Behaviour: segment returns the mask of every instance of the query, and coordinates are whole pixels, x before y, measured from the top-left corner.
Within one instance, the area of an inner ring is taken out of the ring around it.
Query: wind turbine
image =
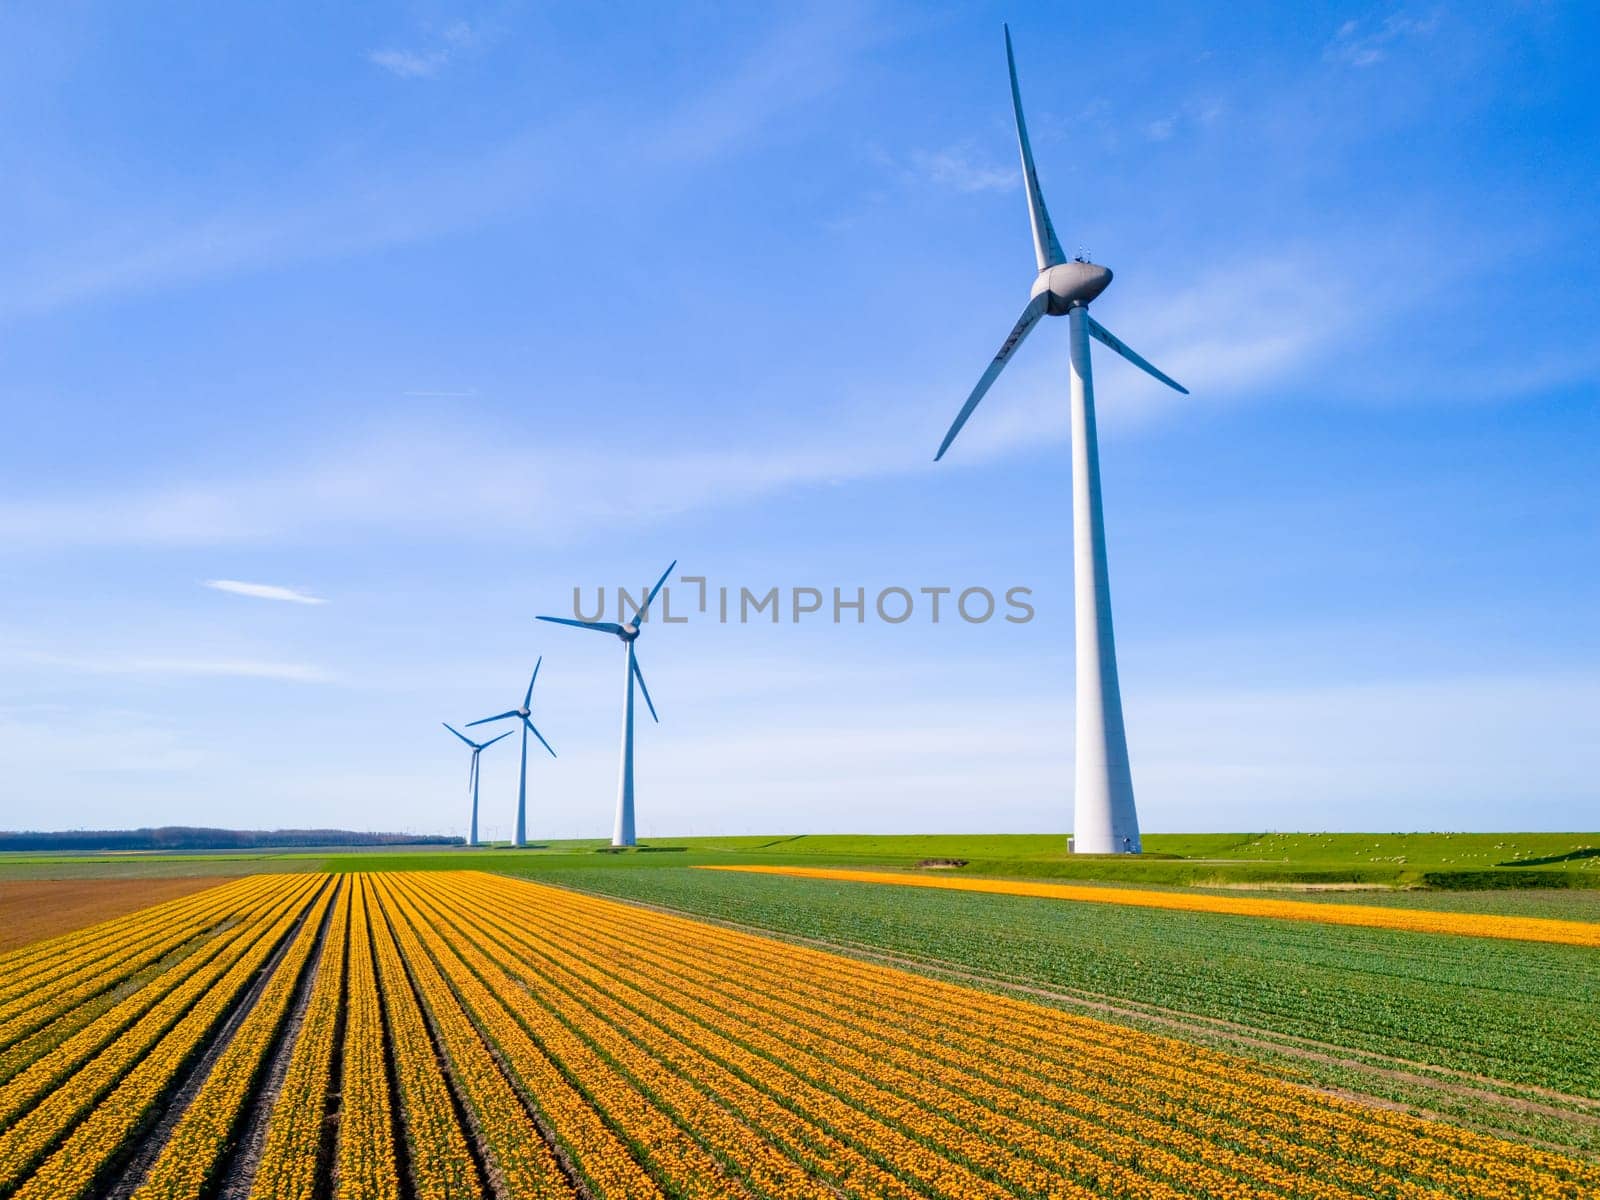
[[[636,680],[654,721],[660,722],[637,661],[634,646],[649,608],[676,565],[675,559],[656,583],[631,620],[623,624],[545,616],[538,616],[539,620],[612,634],[618,637],[626,647],[626,671],[618,802],[611,845],[615,847],[635,846],[633,747],[634,741],[634,684]]]
[[[1080,257],[1068,261],[1061,248],[1042,197],[1025,124],[1008,26],[1005,35],[1012,98],[1038,272],[1023,313],[962,407],[941,444],[935,460],[941,459],[1019,346],[1044,315],[1069,317],[1076,659],[1076,722],[1073,850],[1085,853],[1138,853],[1140,842],[1116,665],[1102,505],[1089,341],[1092,337],[1155,378],[1185,395],[1187,390],[1120,341],[1091,316],[1087,307],[1111,283],[1112,271]]]
[[[469,774],[469,786],[472,797],[472,811],[468,845],[475,848],[478,844],[479,776],[479,756],[484,749],[498,741],[510,736],[511,730],[483,743],[476,743],[447,723],[442,723],[448,731],[472,748],[471,763]]]
[[[522,726],[520,777],[514,845],[521,848],[525,844],[526,780],[528,743],[527,735],[530,730],[552,756],[556,757],[555,752],[531,722],[531,696],[542,660],[542,655],[537,661],[521,707],[468,723],[468,727],[509,718],[519,718]]]

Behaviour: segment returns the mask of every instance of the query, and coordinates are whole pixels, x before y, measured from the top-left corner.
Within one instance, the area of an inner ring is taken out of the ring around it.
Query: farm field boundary
[[[1124,888],[1074,886],[1070,884],[969,877],[921,876],[908,873],[796,866],[731,864],[701,866],[697,869],[859,883],[950,890],[1260,918],[1303,921],[1428,933],[1492,938],[1600,948],[1600,923],[1345,904],[1250,898]]]
[[[130,993],[126,1014],[95,1025],[93,1069],[27,1074],[50,1086],[0,1127],[0,1200],[80,1200],[113,1186],[142,1200],[208,1194],[221,1183],[229,1196],[545,1197],[593,1200],[892,1197],[896,1200],[1220,1196],[1446,1198],[1581,1197],[1600,1193],[1600,1164],[1305,1087],[1231,1055],[1015,997],[577,891],[475,872],[376,872],[345,876],[262,877],[232,888],[233,919],[211,929],[168,973]],[[112,936],[100,929],[67,943],[91,955]]]

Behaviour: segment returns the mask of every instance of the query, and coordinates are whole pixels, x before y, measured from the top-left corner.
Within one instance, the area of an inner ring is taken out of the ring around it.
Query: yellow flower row
[[[867,1116],[908,1133],[928,1150],[948,1161],[937,1167],[945,1176],[961,1164],[1005,1189],[1028,1193],[1045,1184],[1058,1189],[1071,1188],[1075,1181],[1094,1179],[1126,1195],[1173,1196],[1180,1194],[1146,1172],[1134,1172],[1104,1156],[1067,1144],[1045,1151],[1055,1158],[1041,1162],[1041,1140],[1031,1130],[986,1111],[944,1085],[930,1082],[914,1071],[903,1072],[881,1057],[857,1054],[848,1047],[856,1032],[841,1026],[811,1038],[772,1006],[759,1007],[741,1003],[733,989],[715,989],[715,978],[691,969],[675,972],[672,964],[634,943],[628,959],[628,977],[707,1029],[716,1029],[740,1041],[779,1070],[830,1093]],[[584,948],[577,956],[602,969],[624,944],[585,922]],[[1213,1194],[1224,1194],[1233,1181],[1195,1163],[1185,1168]],[[781,1073],[770,1077],[784,1087]]]
[[[146,1053],[139,1054],[136,1064],[14,1194],[14,1200],[76,1200],[92,1188],[100,1174],[171,1086],[174,1077],[221,1021],[324,882],[326,877],[305,877],[267,931],[245,944],[225,975],[193,1002],[179,1021]],[[97,1059],[51,1096],[51,1101],[79,1090],[98,1096],[105,1090],[97,1075],[101,1060]],[[0,1188],[11,1184],[10,1163],[0,1156]],[[9,1132],[23,1132],[43,1106]]]
[[[168,938],[172,932],[209,916],[199,928],[209,928],[226,919],[266,886],[260,877],[249,878],[242,884],[223,889],[211,889],[140,912],[141,921],[131,924],[119,920],[114,931],[99,925],[48,943],[37,962],[4,966],[5,987],[0,990],[0,1026],[22,1013],[30,1013],[62,991],[113,968],[150,945]],[[0,1045],[7,1036],[0,1032]]]
[[[341,1069],[341,1102],[336,1163],[336,1193],[339,1200],[399,1200],[400,1186],[394,1150],[393,1119],[385,1067],[384,1027],[372,957],[368,890],[358,876],[352,896],[347,974],[348,992]]]
[[[719,1056],[716,1040],[698,1036],[695,1027],[685,1021],[688,1037],[673,1032],[668,1023],[652,1027],[644,1007],[630,1007],[609,991],[594,989],[584,978],[539,949],[541,943],[496,914],[509,907],[503,902],[481,907],[454,890],[440,902],[451,906],[468,928],[493,941],[499,960],[508,964],[513,980],[537,980],[529,989],[546,1004],[559,1004],[576,1025],[587,1015],[586,1037],[625,1036],[658,1062],[660,1070],[716,1099],[735,1123],[742,1121],[771,1153],[786,1155],[829,1194],[860,1194],[908,1200],[919,1194],[855,1147],[781,1103]],[[624,983],[615,990],[627,998]]]
[[[803,965],[784,960],[785,947],[772,942],[774,964],[767,965],[761,947],[740,948],[739,956],[726,962],[743,968],[734,979],[761,981],[795,1004],[781,1010],[820,1035],[843,1023],[859,1034],[873,1031],[886,1040],[873,1048],[894,1057],[900,1041],[916,1038],[915,1065],[930,1059],[962,1072],[950,1084],[983,1096],[987,1103],[1012,1111],[1020,1111],[1046,1123],[1059,1124],[1063,1117],[1041,1111],[1030,1100],[1012,1101],[1013,1096],[1045,1092],[1057,1096],[1069,1111],[1081,1111],[1116,1080],[1091,1075],[1084,1066],[1095,1058],[1080,1041],[1075,1057],[1050,1067],[1058,1073],[1076,1073],[1089,1081],[1087,1098],[1053,1086],[1047,1077],[1033,1077],[1032,1061],[984,1039],[980,1033],[988,1022],[980,1012],[965,1013],[954,1023],[942,1024],[930,1019],[928,1005],[897,1007],[885,1015],[877,989],[834,991],[828,983],[818,983]],[[693,978],[689,982],[713,992],[726,982],[718,973],[719,952],[708,947],[696,960],[712,975]],[[1267,1165],[1238,1161],[1230,1169],[1264,1182],[1285,1183],[1284,1177]],[[1103,1106],[1096,1108],[1106,1128],[1114,1130],[1122,1125],[1121,1116]],[[1113,1139],[1123,1157],[1143,1154]],[[1091,1144],[1101,1140],[1089,1127],[1079,1135]],[[998,1065],[1015,1067],[1017,1075],[988,1069]],[[969,1087],[961,1082],[967,1071],[974,1075]],[[1199,1116],[1211,1100],[1203,1098]],[[893,976],[877,983],[892,984]]]
[[[1001,894],[1184,911],[1306,921],[1340,925],[1600,947],[1600,923],[1554,919],[1286,900],[1275,900],[1126,888],[1095,887],[1056,883],[971,877],[929,876],[895,872],[789,866],[733,865],[702,867],[698,869],[771,874],[796,877]]]
[[[968,1137],[935,1113],[918,1113],[893,1098],[880,1108],[858,1102],[863,1094],[875,1089],[868,1081],[846,1079],[831,1071],[808,1071],[774,1050],[778,1045],[762,1028],[737,1022],[719,1047],[751,1082],[853,1144],[915,1187],[933,1194],[998,1200],[1013,1193],[1004,1181],[993,1177],[986,1161],[1005,1152],[976,1136]],[[721,1012],[690,995],[674,993],[669,1001],[653,995],[650,1000],[695,1019],[694,1035],[703,1038],[714,1031]],[[605,956],[642,987],[631,947],[614,948]],[[564,954],[587,944],[589,935],[580,931],[556,948]],[[541,905],[538,924],[545,927],[552,910]]]
[[[1561,1174],[1572,1169],[1572,1159],[1519,1146],[1520,1163],[1508,1163],[1500,1152],[1506,1143],[1435,1124],[1421,1127],[1414,1119],[1291,1089],[1270,1106],[1256,1103],[1263,1081],[1257,1072],[1245,1087],[1228,1080],[1240,1064],[1168,1039],[1154,1038],[1093,1021],[1057,1015],[1057,1023],[1069,1032],[1039,1024],[1035,1014],[1054,1011],[984,996],[981,1007],[965,1003],[971,990],[851,962],[829,973],[830,980],[845,978],[863,983],[876,1000],[883,989],[934,1001],[927,1011],[935,1012],[949,1000],[953,1009],[937,1024],[915,1030],[936,1046],[964,1045],[983,1060],[1010,1062],[1020,1070],[1058,1079],[1076,1073],[1158,1062],[1171,1079],[1182,1084],[1176,1093],[1208,1112],[1231,1102],[1233,1122],[1245,1120],[1310,1138],[1308,1126],[1340,1144],[1359,1130],[1358,1145],[1391,1173],[1404,1160],[1413,1172],[1455,1181],[1470,1173],[1528,1183],[1541,1172]],[[793,959],[801,950],[770,942],[770,951],[737,947],[737,961],[748,970],[770,961],[770,977],[792,991]],[[1115,1081],[1102,1073],[1090,1079],[1089,1087],[1103,1090]],[[1600,1172],[1583,1166],[1583,1179],[1600,1189]],[[967,1040],[967,1031],[988,1026],[985,1042]],[[990,1021],[998,1005],[1003,1020]]]
[[[221,885],[159,903],[124,915],[19,947],[0,955],[0,971],[4,974],[5,984],[0,989],[0,1002],[8,1001],[27,986],[22,982],[42,967],[52,967],[91,948],[116,947],[131,934],[137,936],[152,922],[163,922],[195,905],[236,898],[262,885],[262,876],[246,876]]]
[[[237,910],[225,915],[223,923],[195,937],[157,961],[115,982],[114,986],[74,1003],[71,1007],[45,1018],[37,1029],[0,1052],[0,1089],[7,1085],[139,992],[156,983],[158,990],[146,992],[143,999],[121,1010],[123,1025],[159,998],[163,975],[169,980],[182,977],[187,971],[166,975],[172,968],[200,952],[214,953],[216,939],[239,918]],[[90,1055],[114,1035],[120,1026],[101,1024],[82,1053]],[[60,1067],[60,1058],[56,1060],[57,1069],[48,1067],[35,1071],[32,1077],[41,1091],[71,1067]],[[15,1089],[0,1104],[0,1111],[20,1112]],[[0,1117],[0,1130],[8,1124],[8,1118]]]
[[[443,976],[414,933],[384,893],[380,893],[392,922],[391,928],[443,1052],[505,1193],[521,1198],[570,1197],[574,1194],[551,1150]],[[557,1109],[570,1089],[556,1076],[549,1090],[540,1089],[540,1102]],[[491,1040],[504,1047],[509,1030],[490,1025]],[[596,1195],[614,1195],[600,1188]]]
[[[700,1034],[729,1062],[741,1048],[793,1078],[801,1066],[815,1090],[832,1091],[910,1132],[937,1130],[961,1160],[1012,1189],[1031,1189],[1030,1165],[1091,1184],[1096,1194],[1157,1195],[1162,1175],[1182,1193],[1201,1181],[1211,1195],[1582,1196],[1600,1187],[1594,1168],[1572,1159],[1327,1097],[1272,1078],[1236,1060],[1163,1039],[891,970],[562,891],[485,877],[414,877],[399,886],[435,895],[439,914],[471,910],[463,930],[479,941],[486,921],[503,940],[490,956],[537,959],[537,967],[518,973],[545,1004],[553,1004],[551,966],[561,959],[629,1006],[608,1019],[613,1025],[656,1006],[648,1020],[667,1030],[661,1009],[680,1014],[673,1039]],[[514,930],[486,915],[515,907],[538,908],[537,934]],[[1016,1153],[987,1154],[960,1140],[963,1133],[1008,1143]],[[748,1057],[740,1064],[752,1078],[761,1070]],[[591,993],[573,1011],[598,1009]]]
[[[16,1143],[24,1125],[37,1129],[66,1128],[100,1093],[86,1090],[88,1079],[95,1079],[102,1091],[110,1086],[154,1044],[198,996],[222,974],[239,951],[286,907],[303,882],[280,886],[249,913],[247,919],[163,973],[39,1059],[0,1089],[0,1127],[8,1130],[0,1140],[0,1148]],[[71,1088],[57,1088],[71,1076]]]
[[[303,919],[302,926],[249,1011],[215,1061],[202,1084],[174,1128],[152,1167],[133,1195],[133,1200],[178,1200],[199,1195],[211,1179],[290,1006],[306,966],[322,934],[325,915],[339,885],[337,880],[326,886]]]
[[[607,1007],[607,998],[564,982],[565,971],[546,958],[533,969],[539,986],[531,989],[538,1002],[626,1069],[641,1091],[632,1095],[614,1085],[598,1097],[607,1110],[624,1111],[635,1103],[657,1104],[689,1128],[678,1135],[652,1133],[652,1152],[696,1134],[764,1194],[785,1197],[837,1196],[839,1182],[850,1180],[868,1184],[872,1195],[909,1197],[913,1193],[889,1173],[826,1132],[796,1116],[758,1088],[682,1040],[643,1035],[640,1020],[618,1006]],[[510,946],[520,934],[454,894],[443,902],[464,934],[480,944],[491,945],[496,959],[515,968],[526,960]],[[510,974],[485,966],[485,978],[502,984],[494,989],[511,1000],[537,1033],[549,1026]],[[580,1059],[563,1055],[563,1065],[573,1070]],[[577,1076],[589,1085],[590,1077],[580,1069]]]
[[[15,994],[46,1013],[11,1049],[49,1048],[0,1087],[0,1198],[75,1200],[91,1191],[293,928],[304,922],[143,1180],[135,1200],[198,1196],[214,1176],[327,923],[306,1013],[267,1131],[251,1200],[308,1200],[317,1192],[323,1116],[337,1064],[341,1105],[332,1189],[341,1200],[436,1200],[492,1194],[608,1200],[1016,1199],[1309,1197],[1313,1200],[1571,1200],[1600,1194],[1600,1165],[1311,1091],[1226,1054],[915,974],[596,897],[473,871],[343,877],[262,876],[162,906],[153,924],[111,923],[23,964],[37,987]],[[0,1004],[0,1073],[6,1068],[6,1037],[24,1008]],[[142,985],[121,999],[111,989],[131,978]]]
[[[480,1195],[482,1187],[422,1013],[385,920],[374,923],[373,940],[383,985],[383,1000],[391,1038],[390,1054],[402,1106],[413,1187],[418,1200],[452,1200],[456,1197]]]
[[[165,920],[157,920],[143,937],[131,937],[116,946],[76,951],[63,949],[61,969],[52,978],[38,980],[32,989],[9,1004],[0,1006],[0,1048],[8,1047],[193,942],[192,949],[250,898],[245,895],[195,904],[188,912],[169,914]]]
[[[312,990],[270,1118],[251,1193],[251,1200],[314,1200],[323,1130],[343,988],[351,895],[358,883],[347,879],[334,908],[323,944]]]
[[[747,1135],[732,1148],[709,1100],[686,1082],[659,1072],[620,1037],[601,1048],[574,1033],[569,1014],[550,1011],[543,993],[537,1003],[453,924],[461,910],[441,911],[431,907],[419,918],[415,894],[398,886],[398,905],[436,954],[441,940],[472,975],[446,968],[452,980],[470,993],[477,1020],[511,1030],[504,1017],[508,1014],[532,1042],[511,1034],[514,1046],[501,1046],[508,1064],[517,1066],[529,1048],[558,1064],[586,1101],[602,1113],[665,1191],[686,1198],[744,1197],[750,1194],[737,1176],[756,1173],[773,1188],[803,1186],[806,1177],[785,1158],[772,1162],[753,1152]],[[524,1093],[537,1101],[543,1099],[536,1077],[517,1071]],[[537,1073],[558,1078],[557,1069],[541,1061]],[[640,1072],[655,1086],[641,1086]],[[590,1156],[579,1154],[580,1164],[589,1164]]]
[[[1494,1186],[1536,1187],[1548,1174],[1600,1188],[1600,1172],[1575,1160],[1340,1101],[1277,1083],[1251,1071],[1250,1087],[1230,1087],[1223,1079],[1198,1077],[1187,1068],[1191,1061],[1225,1060],[1177,1043],[932,981],[702,926],[709,941],[737,939],[737,951],[725,960],[746,975],[763,970],[759,961],[771,958],[770,983],[789,998],[852,976],[866,981],[853,1008],[827,1012],[825,1029],[840,1021],[859,1029],[900,981],[931,995],[980,998],[983,1009],[1004,1009],[982,1042],[965,1035],[988,1023],[976,1005],[937,1026],[924,1023],[916,1010],[896,1007],[884,1033],[915,1033],[925,1054],[962,1053],[956,1064],[1009,1062],[1027,1077],[1021,1080],[1027,1091],[1051,1093],[1048,1075],[1061,1079],[1089,1070],[1079,1094],[1055,1091],[1063,1105],[1083,1107],[1082,1093],[1103,1098],[1115,1086],[1116,1055],[1123,1070],[1157,1059],[1170,1087],[1144,1085],[1122,1093],[1136,1110],[1143,1096],[1161,1096],[1167,1118],[1248,1140],[1254,1124],[1291,1139],[1326,1144],[1323,1165],[1354,1152],[1379,1168],[1374,1174],[1386,1178],[1406,1171],[1482,1194]],[[1071,1041],[1060,1040],[1054,1062],[1046,1039],[1049,1030],[1026,1027],[1035,1014],[1048,1014],[1072,1029]],[[1257,1138],[1254,1144],[1306,1171],[1311,1165],[1299,1150]],[[638,917],[637,910],[622,909],[626,936],[636,945],[641,941],[640,924],[673,918]],[[827,978],[797,966],[803,956],[828,960]],[[1112,1050],[1095,1046],[1097,1029],[1109,1032],[1123,1045]],[[1351,1183],[1363,1170],[1340,1162],[1336,1173]],[[1228,1122],[1206,1124],[1206,1114],[1228,1107]],[[1262,1089],[1276,1093],[1270,1104],[1260,1102]],[[1013,1040],[1015,1054],[993,1043]],[[594,929],[593,914],[586,914],[586,929]]]

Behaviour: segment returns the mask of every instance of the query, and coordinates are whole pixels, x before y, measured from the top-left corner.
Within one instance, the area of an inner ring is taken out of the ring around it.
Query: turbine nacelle
[[[1042,297],[1046,298],[1046,314],[1051,315],[1066,315],[1073,307],[1085,306],[1103,292],[1112,280],[1112,271],[1102,266],[1079,259],[1047,267],[1038,274],[1030,292],[1030,301]]]
[[[621,625],[617,632],[617,636],[626,643],[630,643],[637,639],[641,632],[640,627],[636,622],[631,621]]]

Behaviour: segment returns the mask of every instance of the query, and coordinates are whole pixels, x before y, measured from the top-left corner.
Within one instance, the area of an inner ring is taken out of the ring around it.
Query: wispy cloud
[[[204,586],[215,590],[242,596],[307,605],[320,605],[326,603],[325,599],[292,588],[275,585],[222,579],[205,581]]]
[[[959,145],[935,151],[914,151],[910,159],[913,172],[922,180],[964,192],[976,192],[1009,190],[1021,185],[1020,169],[1014,165],[998,163],[976,155],[971,146]]]
[[[338,678],[334,673],[313,664],[246,658],[111,654],[103,655],[63,654],[23,649],[8,652],[3,656],[15,662],[85,674],[117,676],[179,677],[221,677],[270,680],[299,683],[333,683]]]
[[[659,157],[682,161],[699,161],[739,144],[782,114],[824,94],[840,80],[845,64],[865,45],[870,35],[859,7],[846,4],[818,6],[774,30],[745,55],[726,67],[719,77],[715,65],[710,66],[711,82],[700,94],[671,113],[646,136],[649,145]]]
[[[408,48],[390,47],[369,51],[366,56],[368,61],[402,79],[431,79],[436,77],[460,54],[479,45],[479,35],[466,22],[457,22],[429,36],[421,46]]]
[[[0,500],[0,542],[15,549],[117,544],[182,546],[318,542],[360,531],[426,536],[512,537],[520,543],[565,544],[603,528],[762,498],[789,489],[923,470],[967,383],[939,377],[901,381],[895,390],[873,385],[870,404],[841,399],[841,419],[808,423],[806,431],[773,430],[753,443],[686,448],[650,444],[522,442],[429,424],[388,427],[264,467],[254,476],[126,485],[115,493]],[[1101,319],[1132,346],[1213,404],[1257,394],[1323,362],[1357,320],[1382,321],[1387,313],[1352,302],[1350,277],[1309,252],[1238,260],[1160,295],[1106,301]],[[1068,434],[1057,361],[1038,352],[1033,341],[1051,336],[1052,321],[1027,345],[962,437],[959,461],[988,459]],[[1178,396],[1104,351],[1096,362],[1117,402],[1102,406],[1102,424],[1109,432],[1146,422],[1194,400]],[[993,341],[1003,338],[1011,313],[996,313]],[[986,358],[977,351],[970,370],[974,380]],[[930,393],[950,397],[944,408],[928,404]],[[526,512],[546,513],[545,520],[529,523]]]
[[[1436,12],[1425,18],[1415,17],[1399,11],[1372,27],[1359,20],[1348,20],[1341,25],[1324,52],[1324,57],[1329,61],[1357,68],[1371,67],[1383,61],[1397,43],[1422,38],[1432,34],[1438,27],[1440,19]]]

